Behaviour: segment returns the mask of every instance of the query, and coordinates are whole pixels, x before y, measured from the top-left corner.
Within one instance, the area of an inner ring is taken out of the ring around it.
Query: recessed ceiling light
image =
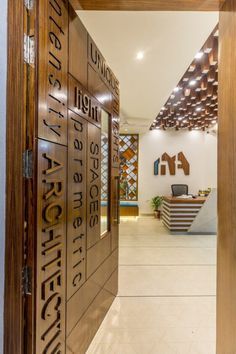
[[[143,51],[139,51],[136,56],[137,61],[138,60],[142,60],[144,57],[144,52]]]
[[[190,86],[194,86],[196,84],[196,80],[191,80],[189,83]]]
[[[178,119],[180,122],[183,118],[184,117],[179,117]]]
[[[204,54],[201,50],[200,52],[199,52],[195,55],[195,59],[201,59]]]
[[[196,110],[197,112],[198,110],[198,112],[202,110],[202,108],[201,107],[197,107]]]
[[[175,87],[173,91],[175,92],[179,92],[181,88],[179,87]]]

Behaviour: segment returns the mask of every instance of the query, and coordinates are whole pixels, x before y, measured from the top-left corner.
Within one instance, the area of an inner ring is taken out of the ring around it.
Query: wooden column
[[[217,285],[217,354],[232,354],[236,353],[236,250],[236,142],[236,99],[235,95],[236,91],[236,44],[235,40],[236,36],[236,0],[227,0],[224,5],[220,14],[220,40],[219,47],[220,51],[219,80],[219,120],[218,165],[218,213],[219,217],[218,246],[218,262]]]

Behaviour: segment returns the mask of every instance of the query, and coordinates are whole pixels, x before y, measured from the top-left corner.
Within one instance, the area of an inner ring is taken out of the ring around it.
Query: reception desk
[[[162,219],[165,226],[172,232],[188,232],[196,217],[203,206],[207,199],[206,197],[190,198],[167,197],[163,197],[163,204]]]

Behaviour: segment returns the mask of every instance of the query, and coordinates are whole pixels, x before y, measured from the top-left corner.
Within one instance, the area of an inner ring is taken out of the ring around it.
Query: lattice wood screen
[[[138,154],[139,136],[136,134],[129,135],[120,135],[120,194],[120,200],[134,201],[138,200]]]

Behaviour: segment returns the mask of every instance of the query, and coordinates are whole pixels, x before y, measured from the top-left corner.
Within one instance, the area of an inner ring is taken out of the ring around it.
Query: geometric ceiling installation
[[[184,129],[193,130],[205,130],[215,125],[218,120],[218,25],[211,34],[206,42],[201,49],[196,55],[195,58],[178,84],[174,89],[166,103],[162,108],[150,128],[150,130],[161,129],[165,130],[170,129],[180,130]]]

